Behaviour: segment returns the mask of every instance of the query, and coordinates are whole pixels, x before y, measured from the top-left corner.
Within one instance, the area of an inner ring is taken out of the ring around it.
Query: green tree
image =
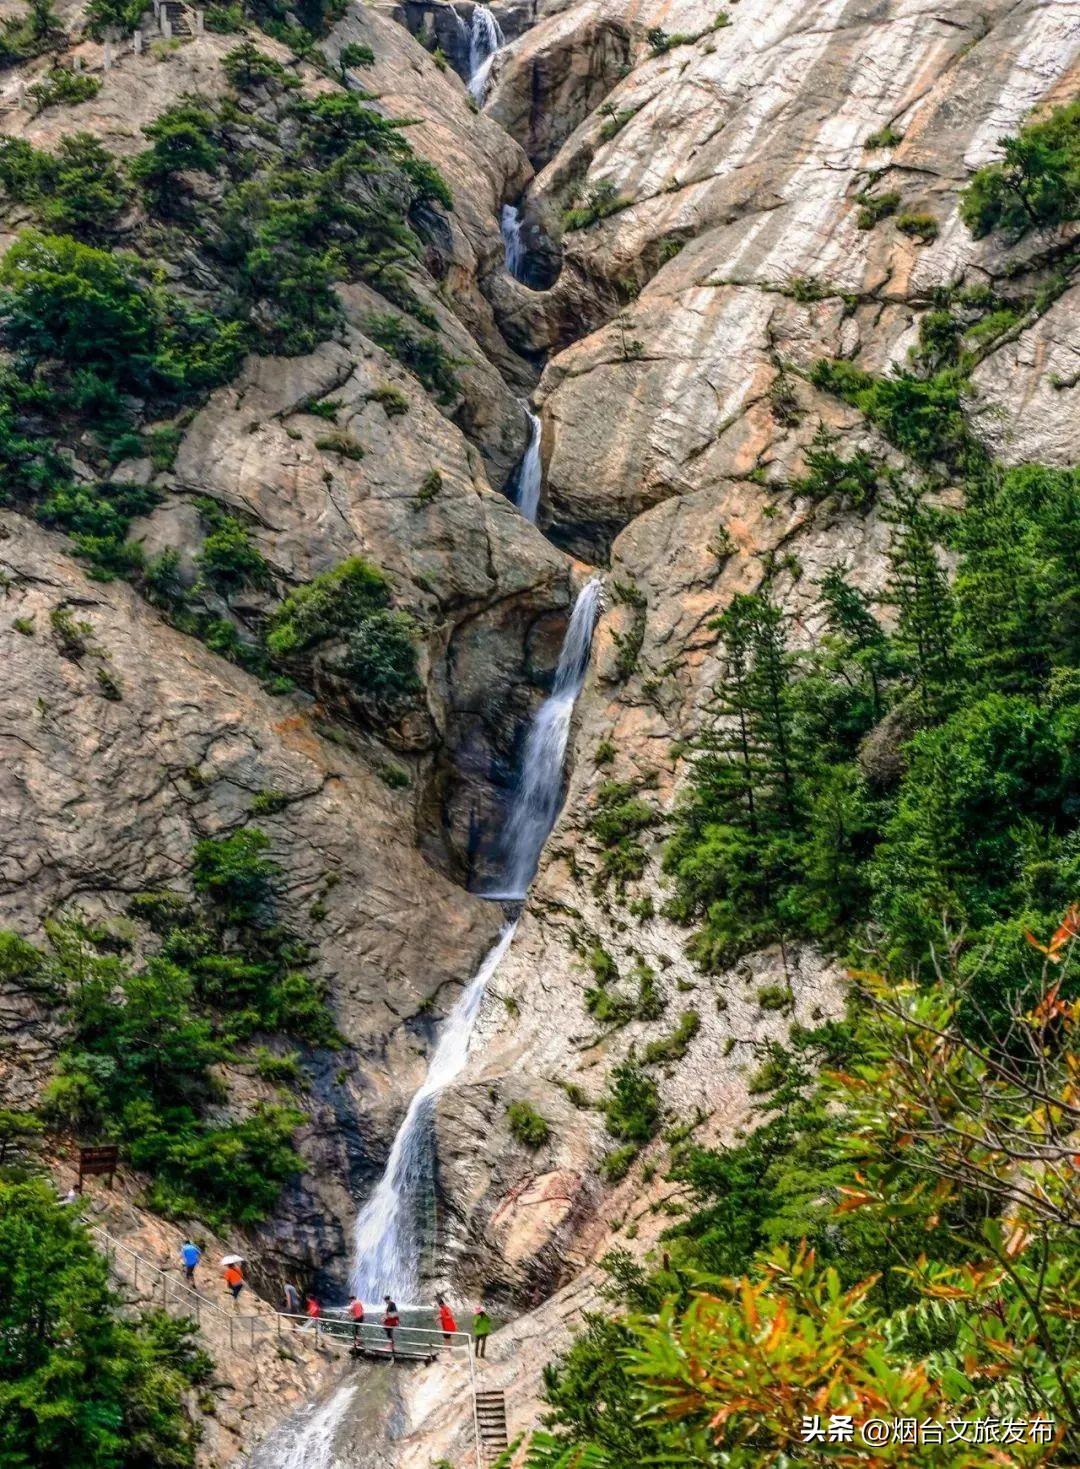
[[[1052,227],[1080,217],[1080,100],[1057,108],[1046,117],[1021,129],[1016,136],[999,139],[1003,159],[975,172],[961,198],[961,217],[977,238],[997,229],[1016,240],[1032,229]]]
[[[177,175],[186,171],[216,173],[225,154],[217,138],[217,125],[214,116],[198,98],[188,98],[169,107],[142,130],[152,145],[131,162],[131,176],[145,188],[154,207],[167,214],[176,211],[186,191]]]
[[[271,843],[266,834],[256,827],[246,827],[228,835],[200,840],[196,845],[193,869],[193,881],[196,891],[207,894],[222,910],[229,921],[240,922],[249,921],[271,901],[281,870],[279,865],[265,855]]]
[[[932,519],[914,492],[900,494],[891,509],[894,528],[889,551],[890,573],[886,595],[897,610],[895,645],[912,678],[924,716],[939,715],[952,695],[956,671],[953,640],[953,602]]]
[[[191,1346],[190,1328],[158,1316],[122,1320],[108,1285],[106,1261],[93,1248],[75,1211],[61,1206],[44,1180],[0,1183],[0,1460],[16,1469],[185,1469],[194,1464],[197,1435],[184,1410],[183,1399],[192,1384],[206,1380],[211,1363]]]

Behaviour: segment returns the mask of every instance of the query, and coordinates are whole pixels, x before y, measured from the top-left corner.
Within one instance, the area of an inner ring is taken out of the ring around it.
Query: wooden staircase
[[[485,1462],[491,1463],[508,1449],[508,1437],[505,1392],[501,1390],[477,1390],[476,1395],[476,1419],[479,1442]]]

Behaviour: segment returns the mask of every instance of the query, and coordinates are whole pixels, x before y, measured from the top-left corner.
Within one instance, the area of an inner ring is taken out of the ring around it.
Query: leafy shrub
[[[239,4],[211,4],[206,7],[204,19],[205,28],[208,32],[216,34],[229,34],[241,31],[244,25],[243,7]]]
[[[299,1052],[293,1052],[283,1055],[272,1052],[263,1047],[257,1047],[254,1056],[254,1063],[256,1072],[260,1078],[272,1083],[292,1084],[300,1081],[302,1075],[299,1065]]]
[[[262,52],[249,40],[245,40],[222,59],[222,67],[231,85],[241,91],[248,91],[273,84],[279,88],[296,89],[299,85],[299,80],[278,61]]]
[[[373,65],[376,59],[374,52],[368,44],[352,42],[342,46],[339,52],[338,59],[342,73],[349,69]]]
[[[701,1022],[699,1013],[694,1010],[687,1010],[681,1015],[675,1030],[665,1037],[649,1043],[642,1054],[643,1065],[672,1062],[682,1059],[687,1053],[690,1043],[700,1030]]]
[[[269,838],[259,828],[247,827],[228,835],[200,840],[196,845],[192,876],[196,891],[207,894],[222,910],[230,921],[241,922],[248,921],[271,900],[280,874],[280,866],[264,855],[271,844]]]
[[[628,207],[633,201],[618,194],[614,184],[605,180],[586,189],[582,202],[565,210],[562,217],[563,228],[568,232],[583,229]]]
[[[355,557],[326,572],[320,574],[285,598],[270,619],[266,644],[274,657],[287,658],[300,654],[320,643],[358,626],[376,611],[385,608],[389,601],[389,586],[384,572],[363,558]]]
[[[632,1142],[611,1150],[600,1159],[599,1172],[606,1182],[615,1183],[625,1177],[639,1153],[639,1146]]]
[[[855,198],[860,207],[857,218],[857,227],[861,230],[870,230],[881,220],[895,213],[899,205],[901,196],[898,192],[892,191],[875,194],[869,191],[862,191]]]
[[[1012,239],[1018,239],[1031,229],[1053,227],[1080,217],[1080,99],[1055,109],[1048,117],[1022,128],[1016,136],[999,139],[1003,160],[976,171],[961,197],[960,216],[977,239],[996,229]]]
[[[117,30],[123,36],[128,36],[135,30],[145,9],[143,0],[89,0],[84,13],[87,33],[97,40],[104,40],[109,30]]]
[[[551,1133],[550,1125],[529,1103],[522,1101],[513,1101],[507,1108],[508,1126],[513,1137],[524,1146],[533,1149],[541,1147],[549,1140]]]
[[[903,139],[903,135],[890,124],[888,124],[867,137],[863,147],[873,150],[896,147]]]
[[[358,685],[364,696],[378,708],[391,711],[423,688],[418,672],[414,621],[404,612],[379,609],[364,619],[348,637],[345,653],[338,666]]]
[[[103,251],[64,237],[25,231],[7,252],[0,267],[0,328],[4,342],[33,363],[57,358],[72,370],[85,369],[84,383],[118,391],[181,398],[222,381],[236,370],[243,349],[240,327],[185,307],[161,287],[144,285],[133,257]]]
[[[602,986],[586,988],[584,995],[585,1006],[589,1014],[601,1025],[617,1027],[624,1025],[635,1017],[635,1006],[632,1000],[612,992]]]
[[[602,986],[619,981],[619,973],[617,965],[614,959],[602,945],[598,944],[592,948],[587,957],[587,962],[590,969],[598,983]]]
[[[443,483],[441,472],[436,469],[432,469],[427,473],[422,481],[417,493],[417,499],[420,504],[427,504],[436,498],[441,491]]]
[[[427,388],[436,394],[439,403],[448,404],[457,397],[460,387],[454,369],[462,363],[450,355],[435,336],[417,331],[402,317],[388,312],[367,318],[366,328],[372,339],[398,360]]]
[[[627,882],[639,879],[644,874],[647,858],[645,849],[639,838],[640,833],[656,825],[659,819],[657,811],[639,798],[635,784],[611,781],[603,781],[597,791],[588,825],[589,833],[600,849],[600,883],[614,881],[621,892]]]
[[[225,155],[217,137],[217,123],[212,113],[196,99],[186,99],[172,105],[141,130],[152,145],[131,162],[131,176],[145,188],[151,206],[164,213],[175,211],[185,191],[178,177],[182,172],[197,171],[215,174]]]
[[[27,88],[27,94],[33,102],[36,113],[57,105],[75,105],[95,97],[101,88],[101,81],[91,75],[71,69],[56,67],[47,72],[43,79]]]
[[[846,362],[821,360],[810,371],[814,385],[835,393],[861,410],[899,448],[923,467],[931,467],[937,460],[958,468],[971,461],[974,450],[961,409],[961,394],[965,379],[957,369],[945,370],[924,379],[899,369],[890,376],[877,379]]]
[[[202,573],[214,588],[226,594],[237,591],[245,586],[265,586],[269,581],[269,567],[264,557],[252,541],[248,528],[234,517],[224,513],[212,502],[204,502],[210,509],[204,510],[212,527],[195,559]]]
[[[902,233],[916,239],[921,243],[928,243],[935,239],[940,231],[936,218],[925,212],[907,210],[897,214],[895,220],[896,228]]]
[[[0,980],[9,983],[31,979],[41,968],[43,960],[39,951],[19,935],[8,929],[0,929]]]
[[[128,540],[128,530],[132,519],[148,512],[160,499],[159,493],[148,487],[112,481],[103,483],[60,484],[42,500],[37,510],[37,518],[45,525],[58,527],[71,535],[77,552],[91,562],[96,575],[104,579],[130,572],[139,561],[139,552]]]
[[[20,16],[7,16],[0,24],[0,66],[9,66],[34,57],[54,48],[64,37],[64,32],[50,0],[30,0],[26,12]]]
[[[600,141],[605,142],[610,140],[617,135],[626,124],[635,116],[637,109],[633,108],[616,110],[613,104],[607,103],[598,110],[607,118],[600,128]]]
[[[818,500],[833,496],[846,500],[854,509],[863,509],[872,499],[881,480],[886,477],[881,465],[865,450],[857,450],[847,460],[835,451],[836,437],[820,422],[811,444],[805,452],[807,474],[792,485],[794,489]]]
[[[609,1092],[604,1105],[604,1113],[607,1130],[616,1139],[635,1144],[645,1143],[654,1136],[659,1126],[660,1114],[659,1094],[655,1084],[644,1072],[636,1061],[631,1057],[614,1068],[611,1075]]]

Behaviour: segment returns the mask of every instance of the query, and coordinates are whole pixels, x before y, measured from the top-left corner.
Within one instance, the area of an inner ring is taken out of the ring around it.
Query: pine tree
[[[956,677],[953,632],[953,599],[940,557],[933,522],[916,492],[905,492],[893,503],[892,516],[895,528],[889,552],[890,572],[886,599],[897,608],[898,620],[894,642],[914,682],[923,712],[928,718],[939,718],[947,705]]]
[[[883,628],[871,612],[869,600],[861,591],[848,582],[839,566],[832,566],[818,583],[825,612],[827,629],[838,645],[840,655],[856,664],[868,681],[875,723],[883,713],[882,684],[888,672],[890,661],[888,639]]]

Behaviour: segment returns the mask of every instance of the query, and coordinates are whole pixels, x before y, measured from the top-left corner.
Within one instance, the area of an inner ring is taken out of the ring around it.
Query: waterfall
[[[417,1208],[417,1189],[431,1158],[431,1123],[436,1097],[464,1068],[479,1008],[489,981],[510,944],[516,924],[508,924],[445,1020],[424,1081],[413,1097],[392,1146],[381,1180],[355,1222],[351,1290],[367,1304],[379,1304],[387,1293],[400,1304],[415,1302],[419,1291],[419,1260],[422,1241]]]
[[[454,21],[463,56],[469,54],[471,45],[469,29],[462,19],[455,6],[451,4],[449,9]]]
[[[514,899],[523,898],[537,868],[541,851],[558,815],[562,794],[564,761],[573,709],[587,670],[593,630],[599,612],[602,582],[596,577],[584,585],[576,600],[561,650],[551,694],[539,708],[526,737],[521,772],[504,839],[505,890],[487,896]]]
[[[344,1469],[344,1462],[334,1455],[334,1443],[339,1426],[357,1389],[357,1382],[351,1381],[340,1385],[327,1400],[304,1411],[302,1416],[290,1418],[255,1451],[248,1462],[256,1469],[336,1469],[340,1462]]]
[[[530,432],[525,452],[515,474],[512,499],[523,517],[532,523],[536,522],[542,485],[541,440],[541,420],[525,406],[524,410],[528,419]]]
[[[501,212],[501,231],[504,244],[504,259],[506,268],[510,275],[516,279],[521,281],[526,253],[522,235],[522,221],[518,208],[510,204],[503,204]]]
[[[470,94],[478,104],[482,103],[494,55],[504,43],[504,37],[497,20],[485,6],[479,3],[474,6],[470,24],[469,73],[468,87]]]

